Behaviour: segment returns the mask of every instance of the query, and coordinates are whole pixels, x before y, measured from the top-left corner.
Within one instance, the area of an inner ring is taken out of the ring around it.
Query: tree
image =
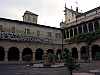
[[[72,75],[73,70],[78,69],[79,68],[79,64],[77,64],[75,63],[71,53],[66,47],[64,50],[63,56],[65,65],[68,69],[70,73],[70,75]]]
[[[48,61],[51,65],[53,63],[54,64],[57,60],[57,56],[56,55],[52,53],[48,53]]]

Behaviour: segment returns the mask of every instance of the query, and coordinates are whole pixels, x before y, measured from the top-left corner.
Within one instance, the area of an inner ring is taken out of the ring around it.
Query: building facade
[[[62,47],[62,30],[60,28],[56,28],[42,25],[37,24],[37,21],[38,15],[35,14],[29,11],[26,11],[23,16],[23,21],[13,20],[4,18],[0,18],[0,63],[24,63],[28,61],[29,63],[29,61],[33,63],[45,62],[44,61],[45,57],[44,56],[49,53],[53,53],[57,55],[59,60],[60,60],[59,54],[60,55],[61,55]],[[29,59],[28,59],[25,57],[29,57]]]
[[[64,48],[68,48],[72,53],[73,58],[78,62],[87,62],[100,60],[100,37],[99,39],[100,35],[99,37],[100,33],[100,7],[95,8],[84,13],[82,13],[78,12],[78,7],[77,7],[75,12],[73,9],[70,9],[65,6],[65,11],[64,9],[65,15],[65,22],[61,22],[60,26],[61,26],[62,29],[64,29]]]

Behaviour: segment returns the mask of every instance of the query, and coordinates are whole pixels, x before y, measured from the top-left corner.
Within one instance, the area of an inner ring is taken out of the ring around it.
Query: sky
[[[38,24],[45,25],[53,27],[60,27],[60,21],[61,23],[63,19],[64,22],[64,10],[65,4],[66,2],[66,7],[71,8],[71,5],[74,11],[77,5],[79,7],[79,11],[81,12],[85,12],[96,7],[100,6],[100,0],[0,0],[0,17],[5,18],[16,20],[21,20],[22,22],[22,17],[25,11],[27,10],[32,12],[38,15],[39,15],[38,18]]]

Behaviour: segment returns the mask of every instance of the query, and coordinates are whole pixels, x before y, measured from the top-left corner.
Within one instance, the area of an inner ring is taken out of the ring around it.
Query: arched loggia
[[[19,49],[15,47],[11,47],[10,49],[9,47],[8,54],[8,61],[18,61],[19,59]]]
[[[52,49],[48,49],[47,52],[48,58],[48,62],[51,63],[54,61],[54,50]]]
[[[25,61],[32,61],[33,55],[32,50],[29,48],[24,48],[22,54],[22,60]]]
[[[72,56],[74,59],[78,59],[78,53],[77,48],[73,47],[75,48],[72,48]]]
[[[100,46],[98,45],[93,45],[92,48],[92,59],[95,60],[100,60]]]
[[[4,61],[5,53],[4,48],[0,46],[0,61]]]
[[[82,46],[80,50],[81,58],[83,60],[87,60],[89,56],[89,51],[87,46]]]
[[[37,48],[39,49],[36,49],[35,56],[35,60],[43,60],[43,55],[44,53],[42,49],[41,48]]]
[[[47,53],[51,53],[54,54],[54,53],[53,49],[49,49],[48,48]]]

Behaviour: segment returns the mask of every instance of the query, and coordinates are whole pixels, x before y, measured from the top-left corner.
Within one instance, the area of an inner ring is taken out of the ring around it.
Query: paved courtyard
[[[0,75],[68,75],[67,69],[65,67],[53,68],[37,68],[31,67],[27,67],[24,65],[11,65],[4,64],[0,65]]]

